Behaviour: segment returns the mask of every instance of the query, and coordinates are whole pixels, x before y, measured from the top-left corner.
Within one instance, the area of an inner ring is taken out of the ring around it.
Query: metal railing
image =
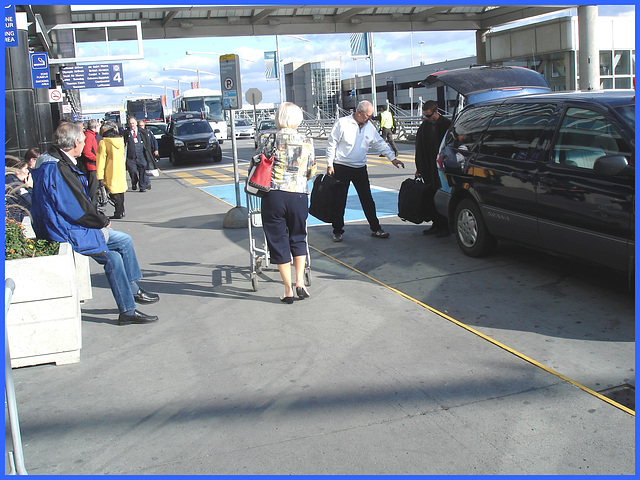
[[[7,324],[6,320],[14,289],[15,289],[15,284],[11,278],[5,280],[5,393],[12,439],[13,451],[8,451],[10,475],[28,475],[24,462],[24,457],[18,415],[16,397],[11,365],[11,361],[8,338]]]

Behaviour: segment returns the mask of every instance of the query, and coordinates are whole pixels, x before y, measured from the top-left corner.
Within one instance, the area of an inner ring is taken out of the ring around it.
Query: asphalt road
[[[378,257],[356,258],[346,250],[329,243],[325,246],[342,261],[388,285],[474,329],[513,350],[593,390],[607,394],[611,391],[618,392],[615,399],[632,408],[635,383],[635,325],[634,294],[628,290],[626,277],[605,269],[540,252],[505,242],[489,257],[480,259],[468,258],[458,249],[454,236],[438,240],[421,234],[427,225],[404,224],[396,216],[382,221],[384,228],[393,235],[408,236],[425,248],[406,252],[406,261],[398,264],[379,264]],[[159,165],[166,174],[177,176],[193,187],[233,183],[233,158],[231,140],[223,143],[223,160],[218,165],[206,162],[174,167],[164,158]],[[372,185],[398,190],[402,181],[414,174],[413,145],[398,143],[400,158],[405,164],[405,169],[395,169],[383,159],[372,154],[369,158],[369,172]],[[253,140],[240,140],[236,143],[240,179],[244,178],[246,163],[254,152]],[[320,172],[324,172],[325,141],[318,139],[315,143]],[[325,239],[317,243],[324,249]],[[389,227],[387,221],[400,225]]]

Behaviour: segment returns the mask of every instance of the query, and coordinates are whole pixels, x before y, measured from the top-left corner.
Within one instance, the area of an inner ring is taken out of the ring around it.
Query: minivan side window
[[[552,152],[552,161],[557,164],[588,169],[592,169],[596,159],[604,155],[621,154],[629,158],[631,154],[630,148],[620,135],[616,129],[601,113],[588,109],[571,107],[567,110],[558,132],[557,140]]]
[[[532,153],[537,146],[542,133],[553,113],[555,108],[553,104],[508,103],[501,105],[488,128],[480,148],[480,153],[503,158],[523,160],[529,157],[533,157]]]

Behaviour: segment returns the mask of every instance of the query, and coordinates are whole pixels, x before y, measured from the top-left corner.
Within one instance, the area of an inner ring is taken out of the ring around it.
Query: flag
[[[265,79],[275,79],[279,78],[279,71],[277,61],[277,51],[264,51],[265,73]]]
[[[162,106],[166,108],[167,106],[167,99],[166,95],[161,95],[161,100]]]
[[[351,58],[355,58],[362,57],[366,57],[370,56],[369,34],[365,33],[351,33],[350,36]]]
[[[191,82],[191,87],[192,89],[196,89],[199,88],[199,82]]]
[[[350,91],[349,98],[352,99],[354,97],[355,93],[355,89],[353,89]]]
[[[178,89],[173,89],[173,98],[177,98],[180,94],[180,90]]]

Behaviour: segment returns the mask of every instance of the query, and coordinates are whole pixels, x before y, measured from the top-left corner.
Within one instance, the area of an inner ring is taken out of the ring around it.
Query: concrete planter
[[[13,279],[15,283],[15,289],[6,320],[7,324],[12,368],[47,363],[65,364],[76,363],[80,360],[80,351],[82,344],[80,303],[91,298],[91,284],[88,257],[74,253],[69,243],[61,243],[59,255],[5,261],[5,277]]]

